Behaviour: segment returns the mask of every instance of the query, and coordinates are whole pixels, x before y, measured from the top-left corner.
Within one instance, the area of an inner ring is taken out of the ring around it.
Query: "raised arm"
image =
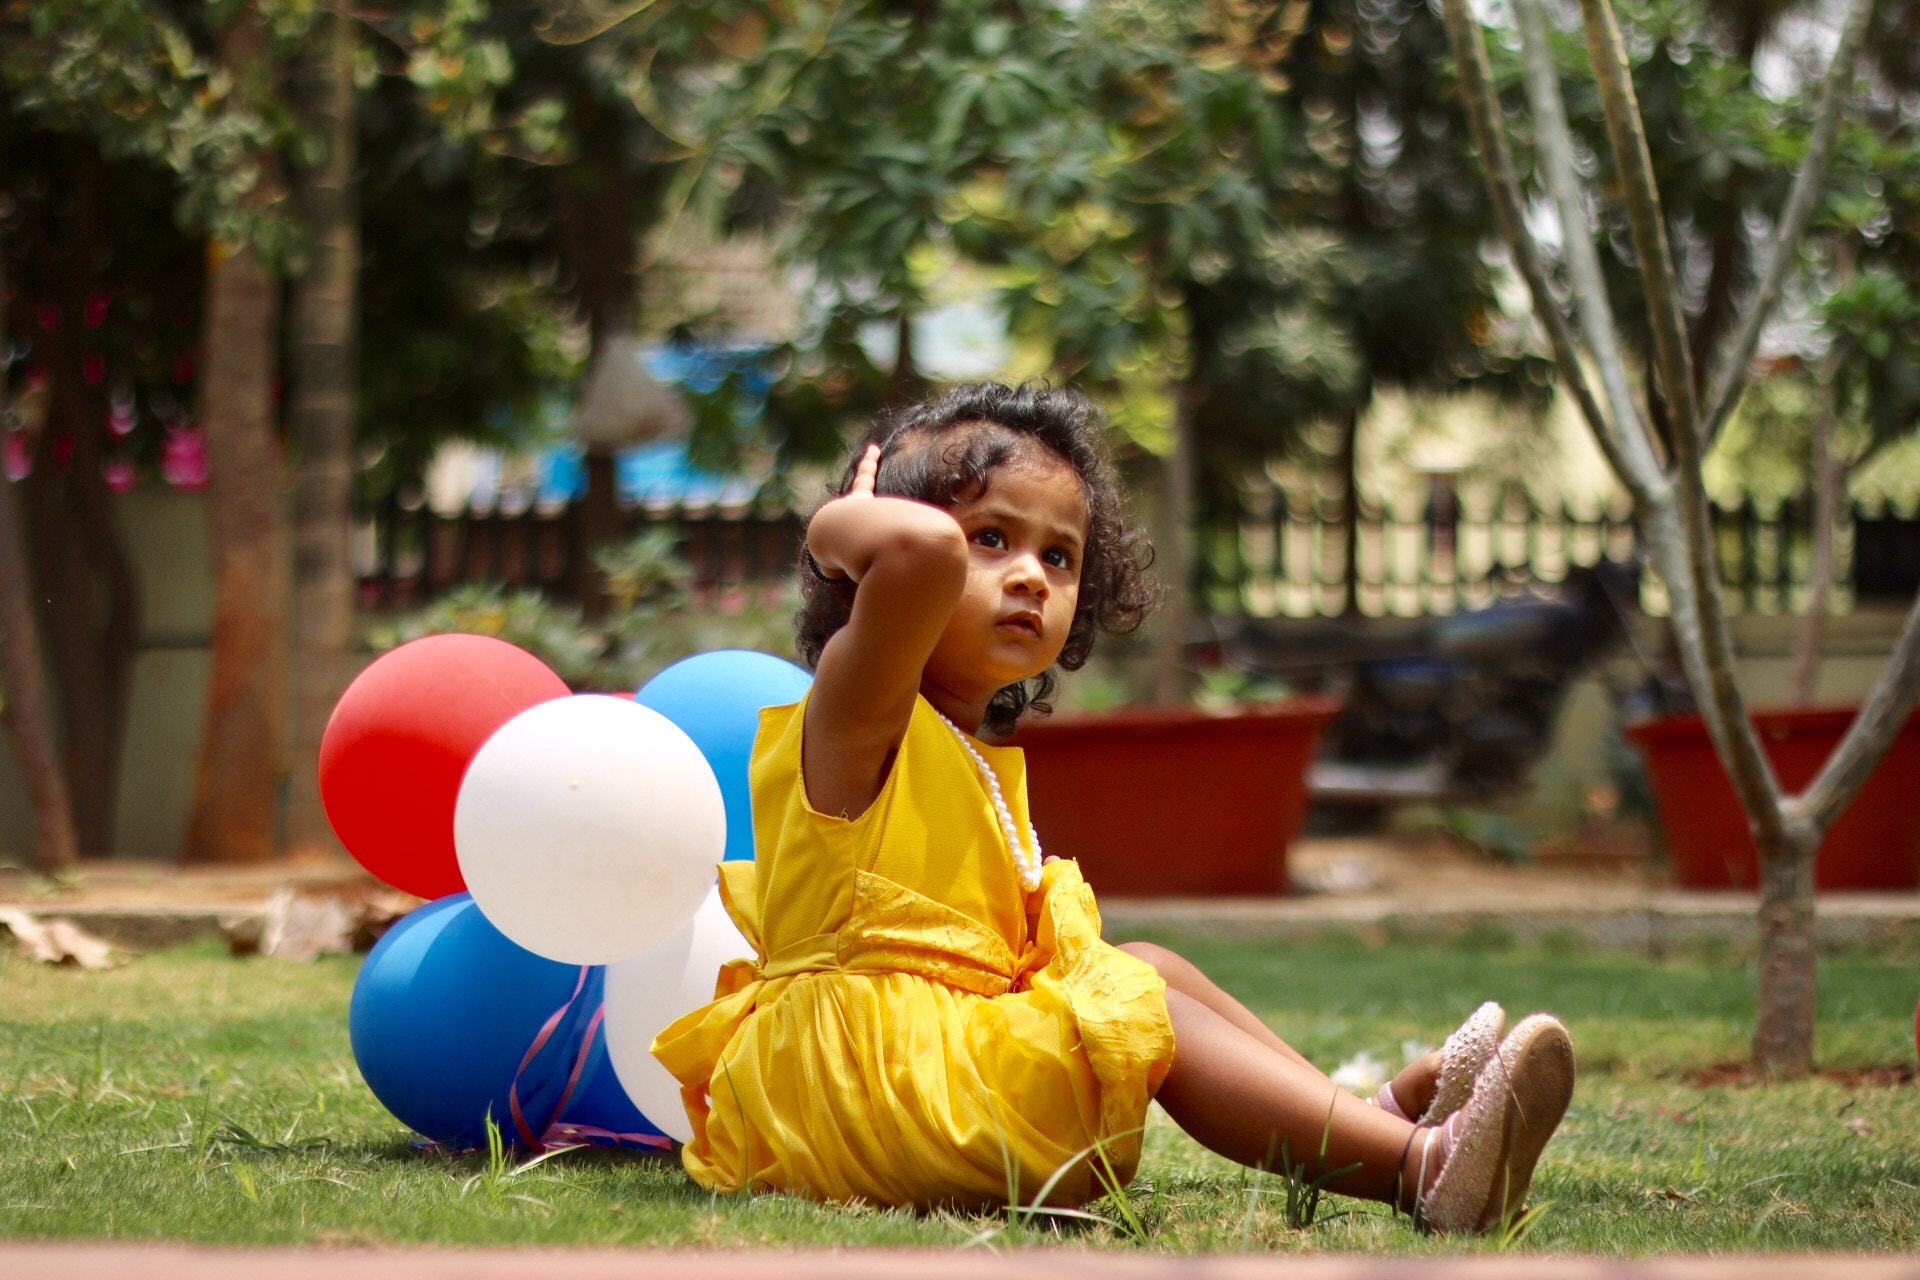
[[[968,571],[968,548],[960,525],[942,509],[911,500],[873,495],[880,449],[870,445],[848,494],[821,507],[807,527],[807,548],[825,574],[848,577],[858,583],[849,622],[829,639],[820,655],[806,713],[802,764],[809,803],[820,812],[854,819],[864,813],[879,793],[908,724],[925,665],[962,594]]]

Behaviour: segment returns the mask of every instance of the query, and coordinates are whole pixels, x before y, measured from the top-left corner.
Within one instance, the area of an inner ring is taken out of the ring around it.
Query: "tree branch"
[[[1711,605],[1720,624],[1717,650],[1709,638],[1714,632],[1704,623],[1705,608],[1694,559],[1694,539],[1687,536],[1685,517],[1676,504],[1670,503],[1644,515],[1641,527],[1654,564],[1661,576],[1668,597],[1669,624],[1689,686],[1699,699],[1701,718],[1745,813],[1755,828],[1759,848],[1780,847],[1785,827],[1779,789],[1732,679],[1733,655],[1719,608],[1717,572],[1711,580],[1714,597]],[[1730,691],[1733,707],[1730,715],[1723,700]]]
[[[1671,619],[1684,654],[1697,644],[1699,668],[1688,673],[1700,710],[1762,850],[1783,848],[1779,788],[1757,739],[1735,678],[1735,652],[1723,605],[1710,505],[1704,488],[1697,411],[1684,318],[1661,207],[1623,41],[1609,0],[1581,0],[1587,44],[1623,195],[1652,333],[1656,380],[1669,417],[1679,543],[1662,569],[1671,593],[1683,574],[1690,581],[1691,616],[1676,609]]]
[[[1586,40],[1617,173],[1621,181],[1624,205],[1647,305],[1656,376],[1674,429],[1676,461],[1698,464],[1697,441],[1679,442],[1694,433],[1697,414],[1684,314],[1659,197],[1627,55],[1610,0],[1581,0]]]
[[[1847,91],[1851,84],[1874,6],[1874,0],[1853,0],[1842,26],[1840,39],[1822,85],[1818,112],[1806,151],[1781,215],[1776,238],[1760,284],[1750,301],[1736,334],[1717,363],[1706,411],[1700,421],[1702,449],[1709,448],[1745,389],[1752,358],[1765,322],[1777,303],[1797,259],[1798,249],[1823,187]]]
[[[1787,820],[1823,834],[1856,797],[1907,720],[1920,692],[1920,597],[1916,598],[1906,617],[1894,649],[1875,686],[1839,744],[1807,789],[1786,802]]]
[[[1617,450],[1614,430],[1588,384],[1567,321],[1552,290],[1539,250],[1524,222],[1524,201],[1500,119],[1500,108],[1481,34],[1465,0],[1445,0],[1446,26],[1458,68],[1464,104],[1475,148],[1479,152],[1497,224],[1531,293],[1534,311],[1546,332],[1562,376],[1613,470],[1631,487],[1635,473]]]
[[[1572,295],[1582,330],[1612,416],[1614,437],[1610,454],[1619,456],[1623,481],[1644,506],[1656,505],[1669,499],[1671,490],[1632,392],[1620,347],[1617,328],[1594,247],[1588,217],[1572,162],[1572,143],[1541,0],[1513,0],[1522,40],[1528,94],[1532,109],[1544,183],[1555,202],[1560,221]]]

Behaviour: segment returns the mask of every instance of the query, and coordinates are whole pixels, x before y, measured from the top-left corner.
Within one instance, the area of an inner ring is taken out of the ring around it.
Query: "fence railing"
[[[554,509],[528,507],[522,510],[473,509],[453,514],[438,513],[424,503],[409,507],[390,500],[359,529],[358,563],[361,603],[367,608],[405,608],[431,599],[458,585],[476,582],[535,589],[556,599],[576,600],[588,590],[592,568],[583,531],[583,509],[579,502]],[[655,527],[676,529],[680,553],[692,566],[695,589],[718,590],[779,579],[792,571],[804,531],[803,515],[786,507],[749,503],[653,504],[622,508],[619,517],[622,536],[633,536]]]
[[[1640,569],[1640,605],[1648,613],[1665,613],[1665,593],[1656,575],[1642,567],[1638,523],[1625,503],[1607,508],[1545,507],[1514,491],[1489,504],[1470,504],[1444,492],[1411,511],[1363,506],[1350,524],[1340,499],[1303,498],[1275,486],[1247,491],[1236,519],[1203,527],[1196,585],[1212,609],[1256,616],[1339,614],[1351,605],[1364,614],[1415,616],[1479,607],[1531,584],[1558,582],[1574,566],[1592,566],[1603,558]],[[1789,501],[1766,507],[1747,501],[1715,510],[1716,549],[1728,608],[1748,613],[1795,613],[1805,609],[1812,576],[1813,535],[1810,503]],[[1909,601],[1920,586],[1920,518],[1856,507],[1842,511],[1833,528],[1834,568],[1829,608],[1844,613],[1860,602]]]
[[[1233,518],[1209,520],[1197,530],[1196,587],[1212,610],[1260,616],[1339,615],[1352,603],[1364,614],[1418,616],[1475,608],[1532,584],[1558,582],[1575,565],[1640,564],[1638,528],[1629,508],[1543,507],[1515,492],[1490,505],[1477,505],[1443,494],[1411,511],[1362,507],[1350,527],[1339,498],[1305,499],[1275,485],[1245,492]],[[376,608],[410,607],[469,581],[535,588],[559,599],[578,599],[589,583],[579,503],[557,509],[471,510],[451,515],[389,501],[361,528],[359,554],[362,604]],[[780,504],[646,504],[621,511],[624,532],[673,527],[699,589],[716,590],[775,580],[792,572],[805,525],[801,512]],[[1718,555],[1729,608],[1746,612],[1799,612],[1805,605],[1813,561],[1809,504],[1789,501],[1766,509],[1750,502],[1715,510]],[[1920,586],[1920,518],[1854,507],[1835,522],[1833,610],[1844,613],[1858,602],[1908,601]],[[1664,594],[1654,574],[1640,573],[1640,602],[1646,612],[1665,613]]]

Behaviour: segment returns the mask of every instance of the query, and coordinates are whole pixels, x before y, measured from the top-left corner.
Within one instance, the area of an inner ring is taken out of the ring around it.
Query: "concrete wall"
[[[118,795],[115,855],[177,860],[184,841],[202,730],[212,606],[204,495],[146,486],[116,500],[115,509],[123,544],[133,564],[140,595],[141,625],[133,667],[129,720]],[[25,863],[31,849],[32,817],[11,750],[0,748],[0,861]]]

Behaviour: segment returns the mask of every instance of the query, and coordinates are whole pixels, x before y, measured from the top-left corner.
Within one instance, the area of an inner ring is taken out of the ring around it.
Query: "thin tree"
[[[298,176],[297,189],[310,249],[307,269],[295,288],[292,309],[290,437],[294,458],[293,665],[293,761],[289,781],[286,842],[290,848],[333,848],[336,844],[320,801],[317,780],[318,746],[333,705],[355,672],[353,641],[356,585],[351,555],[357,367],[357,330],[360,229],[354,174],[357,160],[354,61],[357,26],[351,15],[331,10],[318,15],[307,45],[311,113],[325,156]]]
[[[1752,827],[1761,867],[1759,983],[1753,1054],[1757,1068],[1776,1076],[1802,1076],[1812,1067],[1815,994],[1814,863],[1826,832],[1859,792],[1909,715],[1920,687],[1920,600],[1907,617],[1887,666],[1839,746],[1803,793],[1784,795],[1759,744],[1734,677],[1735,655],[1722,597],[1701,459],[1743,391],[1762,327],[1782,293],[1826,177],[1841,109],[1850,91],[1874,0],[1851,0],[1835,54],[1819,90],[1814,125],[1757,286],[1698,397],[1681,297],[1624,42],[1609,0],[1581,0],[1584,33],[1648,313],[1652,373],[1669,429],[1657,441],[1632,390],[1593,243],[1586,196],[1575,176],[1570,136],[1541,0],[1515,0],[1542,180],[1560,220],[1572,308],[1600,384],[1597,396],[1586,374],[1571,326],[1525,219],[1526,202],[1507,142],[1485,42],[1466,0],[1444,0],[1466,108],[1503,236],[1529,289],[1564,380],[1606,456],[1635,501],[1652,562],[1666,589],[1675,644],[1712,741]]]
[[[0,474],[0,669],[4,674],[4,686],[0,688],[0,719],[19,763],[35,814],[34,868],[50,876],[71,869],[76,861],[76,838],[68,790],[49,729],[41,684],[41,655],[15,481]],[[0,351],[7,348],[6,324],[8,297],[4,250],[0,250]],[[9,418],[11,410],[4,381],[0,381],[0,423]]]
[[[288,749],[287,632],[290,569],[275,421],[279,289],[262,250],[249,240],[228,241],[216,235],[209,243],[200,403],[209,452],[208,498],[215,579],[215,603],[207,708],[186,855],[193,861],[251,861],[271,857],[279,848],[279,794]],[[256,5],[248,3],[219,35],[219,60],[240,93],[265,93],[271,64],[268,30]],[[248,158],[257,171],[248,199],[262,207],[279,198],[272,157],[263,150]]]
[[[138,583],[116,522],[103,472],[104,388],[85,379],[87,351],[81,325],[72,322],[101,287],[103,250],[112,242],[108,228],[107,169],[95,147],[86,139],[65,137],[53,143],[52,179],[62,202],[20,203],[31,212],[15,263],[37,266],[44,290],[64,320],[41,342],[48,381],[48,426],[34,444],[33,474],[22,484],[22,504],[36,595],[62,735],[62,760],[79,849],[90,857],[113,852],[124,732],[131,699],[133,658],[141,613]],[[62,460],[56,454],[62,441],[71,441],[71,454]],[[30,288],[25,270],[19,287]]]

